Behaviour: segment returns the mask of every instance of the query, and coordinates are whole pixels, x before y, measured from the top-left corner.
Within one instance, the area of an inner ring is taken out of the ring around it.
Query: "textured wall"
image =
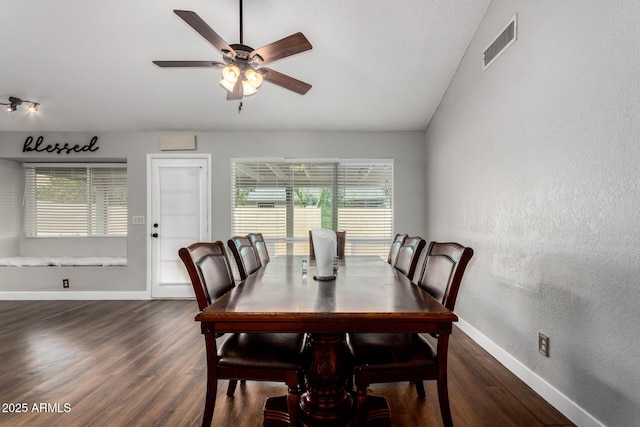
[[[460,240],[476,249],[456,308],[460,316],[598,420],[609,426],[637,426],[640,419],[640,226],[640,140],[640,58],[637,50],[640,39],[640,4],[635,0],[618,1],[493,0],[426,134],[427,150],[427,224],[430,238]],[[517,12],[519,23],[518,40],[487,70],[482,72],[482,52]],[[550,336],[550,359],[537,353],[537,332]]]

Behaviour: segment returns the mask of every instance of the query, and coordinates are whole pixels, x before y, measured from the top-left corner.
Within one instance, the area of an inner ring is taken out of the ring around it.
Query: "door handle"
[[[158,237],[158,233],[154,233],[151,235],[153,238],[157,238]]]

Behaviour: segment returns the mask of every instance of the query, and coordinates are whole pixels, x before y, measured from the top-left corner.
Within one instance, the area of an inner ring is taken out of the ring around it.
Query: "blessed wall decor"
[[[30,136],[25,139],[22,152],[26,153],[29,152],[43,152],[61,154],[67,154],[85,152],[96,152],[99,148],[97,145],[98,137],[94,136],[88,143],[83,145],[79,144],[73,144],[68,142],[62,143],[58,142],[51,144],[45,144],[43,136],[39,136],[34,142],[34,137]]]

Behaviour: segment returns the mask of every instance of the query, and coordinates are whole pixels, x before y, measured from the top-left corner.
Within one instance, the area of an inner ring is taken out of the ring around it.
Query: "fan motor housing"
[[[236,53],[237,54],[236,59],[250,60],[250,55],[251,53],[254,49],[248,46],[241,44],[231,44],[230,46]]]

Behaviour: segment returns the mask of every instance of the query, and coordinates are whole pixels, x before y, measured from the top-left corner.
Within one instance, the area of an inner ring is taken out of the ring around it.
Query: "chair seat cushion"
[[[436,365],[436,352],[428,340],[419,334],[381,333],[356,333],[348,335],[348,346],[354,358],[354,371],[373,371],[382,370],[386,371],[398,369],[417,369]]]
[[[305,341],[304,334],[292,333],[232,333],[224,335],[225,339],[218,345],[218,365],[233,368],[253,368],[283,370],[302,370],[302,356]]]

